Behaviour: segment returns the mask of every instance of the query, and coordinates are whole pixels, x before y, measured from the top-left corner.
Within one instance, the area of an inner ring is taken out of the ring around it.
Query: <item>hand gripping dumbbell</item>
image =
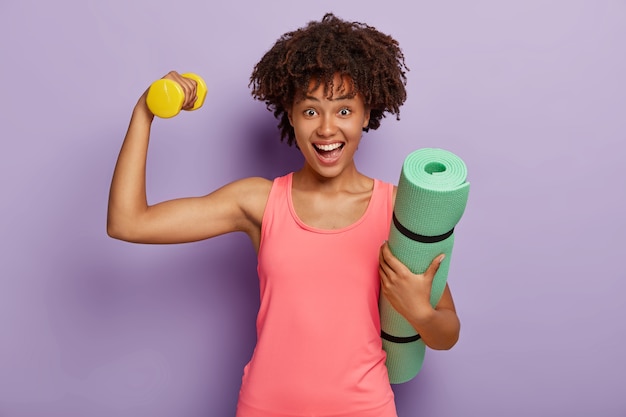
[[[169,79],[159,79],[151,84],[146,99],[147,105],[150,111],[155,115],[162,118],[170,118],[175,116],[181,111],[185,98],[185,93],[179,83]],[[199,108],[203,105],[207,92],[207,87],[203,79],[198,75],[191,73],[186,73],[181,76],[194,80],[197,84],[196,91],[197,98],[193,106],[190,110],[195,110]]]

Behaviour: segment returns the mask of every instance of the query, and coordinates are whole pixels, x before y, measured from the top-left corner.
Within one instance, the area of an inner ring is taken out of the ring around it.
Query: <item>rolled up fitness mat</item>
[[[469,184],[466,180],[467,172],[465,163],[456,155],[446,150],[433,148],[425,148],[413,152],[405,159],[400,175],[388,243],[392,253],[414,273],[419,274],[424,272],[438,254],[444,253],[446,256],[435,275],[431,291],[430,302],[433,307],[439,302],[445,288],[454,240],[454,228],[462,217],[466,206],[469,192]],[[414,378],[422,368],[425,352],[425,345],[415,330],[391,305],[381,293],[379,305],[380,309],[383,347],[387,355],[386,363],[391,384],[404,383]]]

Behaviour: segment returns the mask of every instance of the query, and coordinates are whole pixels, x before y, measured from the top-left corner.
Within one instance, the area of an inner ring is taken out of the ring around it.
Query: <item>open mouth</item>
[[[322,158],[327,159],[331,159],[335,158],[339,156],[345,144],[341,142],[335,142],[337,143],[325,144],[315,144],[313,145],[316,151]]]

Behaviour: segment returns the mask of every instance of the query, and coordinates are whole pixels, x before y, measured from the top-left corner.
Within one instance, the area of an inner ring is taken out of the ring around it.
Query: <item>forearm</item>
[[[431,348],[437,350],[446,350],[452,348],[458,340],[460,331],[460,322],[456,313],[454,310],[446,309],[433,309],[429,314],[418,317],[408,317],[407,319],[417,332],[426,345]]]
[[[133,223],[133,219],[147,209],[146,187],[145,178],[146,164],[151,124],[154,117],[147,107],[143,96],[135,107],[131,119],[115,168],[110,190],[107,220],[107,232],[113,237],[119,237],[129,225]]]
[[[458,340],[460,329],[460,325],[450,288],[446,285],[437,305],[434,309],[430,303],[431,290],[434,277],[444,256],[438,255],[423,274],[414,274],[397,258],[391,252],[388,243],[384,243],[381,248],[379,273],[381,278],[381,289],[382,293],[395,309],[400,314],[407,320],[421,337],[426,345],[433,349],[441,350],[450,349]]]

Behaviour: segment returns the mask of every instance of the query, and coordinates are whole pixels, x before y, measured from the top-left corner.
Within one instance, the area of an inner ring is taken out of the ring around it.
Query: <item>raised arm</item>
[[[146,194],[146,163],[151,127],[154,116],[146,105],[146,93],[144,93],[134,108],[128,130],[118,157],[112,180],[109,198],[107,221],[107,233],[114,238],[137,243],[180,243],[200,240],[235,231],[242,231],[249,235],[257,249],[261,221],[271,182],[261,178],[248,178],[231,183],[205,196],[176,199],[148,206]],[[179,82],[185,91],[186,99],[182,109],[192,108],[195,99],[195,82],[184,78],[174,72],[164,76]]]

